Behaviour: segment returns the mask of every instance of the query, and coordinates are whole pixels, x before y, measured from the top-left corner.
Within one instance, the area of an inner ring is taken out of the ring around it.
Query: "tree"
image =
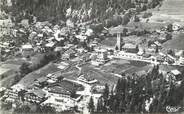
[[[106,83],[105,86],[105,88],[103,93],[103,97],[105,101],[108,99],[109,95],[109,87]]]
[[[55,113],[56,111],[57,110],[53,107],[46,105],[45,105],[41,107],[41,112],[46,113],[50,113],[48,112],[52,113]]]
[[[168,49],[167,52],[167,54],[172,55],[170,56],[175,56],[175,54],[174,50],[170,49]]]
[[[124,100],[121,100],[119,105],[119,109],[118,109],[120,113],[124,112],[125,111],[124,107],[125,109],[125,102],[122,101]]]
[[[148,42],[148,47],[152,46],[150,45],[154,43],[155,42],[150,40]]]
[[[74,90],[72,90],[71,95],[72,98],[75,98],[76,96],[76,91]]]
[[[23,62],[21,66],[20,67],[20,73],[23,75],[25,75],[31,72],[31,69],[29,68],[29,64],[24,62],[24,64]]]
[[[89,102],[88,105],[89,112],[94,112],[94,107],[95,109],[93,98],[91,97]]]
[[[172,38],[172,34],[170,33],[166,33],[165,37],[167,40],[171,40]]]
[[[156,45],[155,53],[158,53],[159,51],[158,45],[157,47]]]
[[[129,13],[125,15],[124,16],[122,19],[122,25],[125,25],[129,23],[130,19],[130,14]]]
[[[16,108],[15,111],[16,112],[24,113],[25,112],[26,113],[30,111],[30,107],[27,105],[23,105],[21,106]]]
[[[143,18],[148,18],[152,16],[152,13],[148,12],[145,12],[142,17]]]
[[[134,22],[139,22],[140,20],[138,16],[136,14],[134,17]]]
[[[103,108],[103,102],[101,96],[98,100],[97,105],[97,112],[102,112]]]
[[[120,86],[121,80],[120,78],[119,78],[116,85],[116,92],[119,93],[121,86],[120,88],[121,84]]]
[[[173,25],[172,24],[168,24],[167,26],[167,30],[168,32],[172,32],[173,30]]]
[[[112,106],[112,112],[115,113],[116,113],[118,108],[118,104],[117,99],[114,99]]]

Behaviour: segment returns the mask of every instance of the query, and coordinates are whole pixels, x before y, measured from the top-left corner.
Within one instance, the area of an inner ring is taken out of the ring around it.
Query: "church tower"
[[[116,44],[115,49],[120,51],[121,49],[121,45],[122,47],[123,42],[121,38],[121,33],[117,33],[117,40]]]

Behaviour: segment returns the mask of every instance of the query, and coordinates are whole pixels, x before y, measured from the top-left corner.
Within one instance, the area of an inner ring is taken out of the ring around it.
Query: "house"
[[[91,63],[96,66],[98,66],[105,63],[107,60],[108,62],[108,51],[105,49],[96,48],[95,51],[95,56],[96,54],[95,59],[92,59]],[[93,56],[94,56],[94,55],[93,54]]]
[[[76,35],[75,37],[81,41],[82,42],[86,41],[88,37],[86,36],[88,35]]]
[[[80,59],[82,61],[86,62],[91,60],[90,56],[92,55],[89,53],[87,53],[83,55]]]
[[[132,43],[126,43],[122,46],[122,50],[130,53],[137,53],[139,49],[138,50],[138,45],[136,45]]]
[[[47,81],[47,77],[41,77],[37,79],[36,80],[36,81],[34,85],[36,85],[39,87],[43,87],[48,84]],[[37,83],[38,84],[36,84],[36,83]]]
[[[58,85],[54,85],[54,86],[49,87],[49,91],[47,92],[49,92],[49,96],[53,96],[60,97],[70,98],[71,94],[71,91],[67,90],[68,89],[61,87],[63,86]]]
[[[7,97],[5,101],[6,102],[13,102],[11,103],[15,102],[18,98],[18,91],[14,90],[11,88],[9,90],[8,88],[5,92],[5,94],[3,95]]]
[[[62,55],[63,54],[65,49],[62,47],[58,46],[54,48],[54,52],[56,52],[60,55]]]
[[[179,51],[175,53],[175,57],[176,55],[179,59],[178,60],[179,64],[184,65],[184,51],[183,50],[179,50]]]
[[[176,69],[172,70],[171,69],[171,73],[176,76],[180,75],[182,73]]]
[[[167,74],[173,78],[173,79],[178,81],[183,79],[183,76],[182,76],[180,71],[176,69],[174,69],[172,70]]]
[[[153,43],[157,46],[158,46],[159,49],[160,47],[161,49],[162,45],[160,42],[156,41]]]
[[[52,41],[50,42],[49,42],[46,44],[45,45],[46,50],[51,50],[52,51],[53,50],[56,43]]]
[[[20,24],[25,27],[29,27],[29,20],[28,19],[24,19],[20,21],[22,22]]]
[[[72,49],[70,49],[66,51],[65,52],[62,56],[62,59],[67,60],[71,59],[75,57],[76,51]]]
[[[94,79],[87,79],[82,75],[76,79],[79,79],[77,80],[90,84],[94,84],[98,82],[98,80]]]
[[[92,87],[92,92],[95,93],[101,93],[102,94],[104,92],[105,86],[100,85],[96,85]]]
[[[179,63],[182,65],[184,65],[184,57],[182,56],[180,56],[179,59]]]
[[[26,45],[22,45],[21,52],[22,50],[22,54],[24,57],[31,56],[34,52],[34,50],[31,44],[24,44]]]
[[[39,103],[43,102],[46,98],[45,99],[46,94],[47,93],[42,90],[32,90],[26,93],[25,94],[24,98],[26,102],[27,101],[28,102]]]

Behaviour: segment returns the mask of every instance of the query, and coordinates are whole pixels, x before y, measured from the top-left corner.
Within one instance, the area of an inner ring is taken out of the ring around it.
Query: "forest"
[[[181,84],[178,85],[171,77],[166,82],[166,79],[162,73],[159,73],[159,66],[154,66],[146,75],[142,76],[136,76],[135,74],[129,75],[131,74],[122,74],[123,78],[119,79],[117,83],[115,91],[110,91],[110,87],[106,84],[103,94],[101,98],[100,97],[97,104],[97,108],[95,111],[93,103],[93,99],[91,98],[89,102],[89,109],[91,109],[91,112],[105,112],[122,113],[126,112],[127,113],[142,113],[140,112],[147,113],[166,113],[167,111],[167,107],[176,107],[183,107],[184,85],[184,79],[182,79]],[[179,112],[184,110],[181,108],[180,108]],[[181,77],[183,74],[182,72]]]
[[[33,15],[37,17],[39,21],[52,20],[56,20],[54,21],[60,20],[64,20],[64,22],[67,18],[71,18],[76,21],[78,20],[87,21],[95,19],[100,21],[108,18],[115,14],[124,14],[126,10],[132,8],[136,8],[137,12],[145,10],[149,8],[153,8],[161,4],[162,0],[11,0],[12,5],[7,7],[5,4],[6,4],[6,0],[1,0],[5,2],[1,6],[6,12],[10,12],[10,14],[15,18],[16,16],[16,21],[20,21],[23,18],[28,18]]]

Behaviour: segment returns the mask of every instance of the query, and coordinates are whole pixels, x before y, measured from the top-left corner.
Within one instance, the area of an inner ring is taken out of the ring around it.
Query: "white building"
[[[23,45],[22,45],[21,51],[22,49],[22,55],[25,57],[29,56],[33,54],[34,50],[32,46],[33,45],[27,44]]]
[[[96,57],[93,61],[92,59],[91,63],[93,65],[98,66],[105,63],[108,59],[108,51],[105,49],[101,49],[97,48],[96,50],[95,48],[95,54],[93,54],[97,56]]]

